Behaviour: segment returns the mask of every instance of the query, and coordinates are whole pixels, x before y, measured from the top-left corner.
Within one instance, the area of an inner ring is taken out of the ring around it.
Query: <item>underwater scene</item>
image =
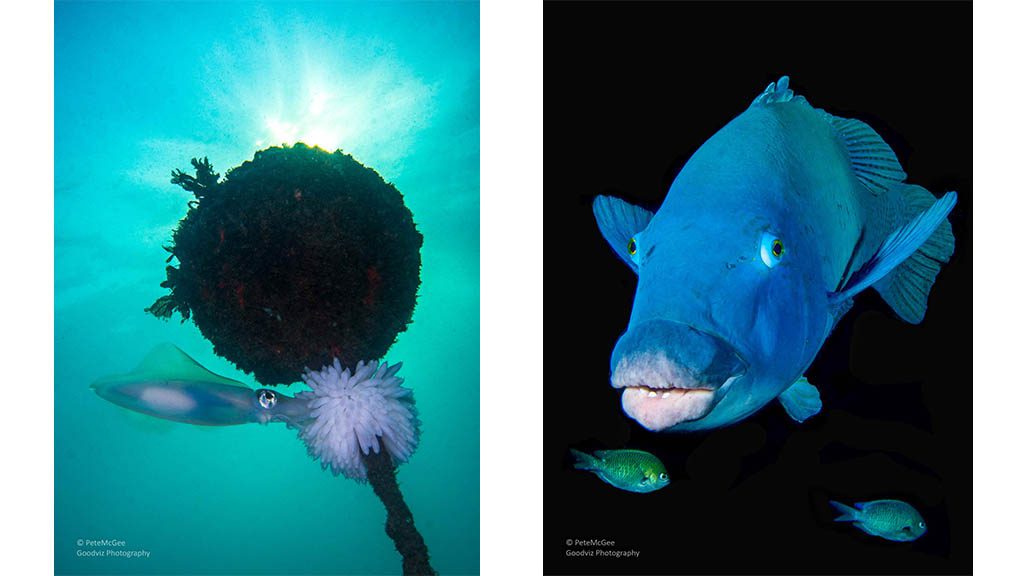
[[[480,571],[479,264],[479,5],[473,2],[205,3],[55,3],[55,573],[62,574],[474,574]]]
[[[544,264],[544,347],[544,407],[544,571],[555,574],[970,574],[973,559],[971,399],[972,375],[972,146],[971,87],[946,81],[971,74],[970,3],[598,3],[545,3],[544,242],[551,250]]]

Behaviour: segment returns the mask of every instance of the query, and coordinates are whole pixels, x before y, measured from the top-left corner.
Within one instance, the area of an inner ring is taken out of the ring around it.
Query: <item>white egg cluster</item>
[[[389,367],[386,362],[359,362],[353,371],[343,369],[336,358],[333,363],[318,371],[307,370],[302,379],[311,389],[296,396],[309,402],[311,420],[300,429],[300,436],[307,445],[310,455],[321,462],[323,468],[330,468],[335,475],[340,474],[358,481],[366,481],[367,470],[361,456],[384,449],[396,463],[407,461],[417,447],[419,438],[419,423],[411,389],[402,387],[403,379],[395,376],[401,366],[401,362]]]

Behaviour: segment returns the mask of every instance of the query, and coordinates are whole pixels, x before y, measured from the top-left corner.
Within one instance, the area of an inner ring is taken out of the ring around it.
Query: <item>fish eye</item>
[[[668,480],[668,475],[665,473],[661,473],[660,472],[659,477],[662,481]]]
[[[925,522],[922,521],[918,523],[919,528],[923,529],[927,527],[926,526]]]
[[[765,232],[762,236],[760,246],[760,256],[762,261],[767,267],[771,268],[780,262],[786,251],[786,249],[781,239],[769,232]]]
[[[277,399],[276,395],[273,391],[267,390],[260,390],[258,396],[258,400],[261,407],[265,409],[269,409],[274,407],[277,403]]]
[[[630,256],[635,256],[637,252],[637,247],[635,238],[630,238],[627,244],[627,251]]]

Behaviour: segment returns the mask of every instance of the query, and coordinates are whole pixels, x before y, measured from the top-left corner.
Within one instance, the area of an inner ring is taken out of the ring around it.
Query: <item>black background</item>
[[[972,564],[971,343],[971,4],[610,4],[548,4],[544,11],[544,283],[544,556],[546,573],[967,573]],[[759,91],[785,73],[794,91],[833,114],[865,120],[892,146],[912,182],[937,194],[956,189],[960,200],[952,215],[957,251],[934,285],[925,322],[916,326],[901,322],[872,289],[862,294],[827,341],[806,376],[822,391],[823,411],[802,425],[792,422],[776,402],[740,424],[707,433],[650,434],[622,413],[618,393],[608,385],[608,360],[615,341],[627,325],[636,279],[601,238],[589,208],[595,194],[612,194],[656,209],[685,160],[709,137],[746,108]],[[650,494],[626,493],[570,468],[569,447],[585,450],[630,447],[652,451],[664,461],[673,480],[667,488]],[[929,533],[914,543],[891,543],[832,521],[828,498],[849,502],[898,497],[916,506],[929,524]],[[607,539],[619,550],[639,550],[639,559],[566,557],[566,550],[595,549],[566,544],[566,540]]]

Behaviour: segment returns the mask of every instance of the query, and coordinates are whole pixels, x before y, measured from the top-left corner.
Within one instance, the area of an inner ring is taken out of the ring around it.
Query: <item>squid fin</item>
[[[99,382],[106,383],[153,380],[181,380],[212,383],[251,389],[241,382],[217,375],[204,367],[174,344],[168,343],[162,343],[153,348],[150,352],[135,369],[127,374],[104,378]]]

